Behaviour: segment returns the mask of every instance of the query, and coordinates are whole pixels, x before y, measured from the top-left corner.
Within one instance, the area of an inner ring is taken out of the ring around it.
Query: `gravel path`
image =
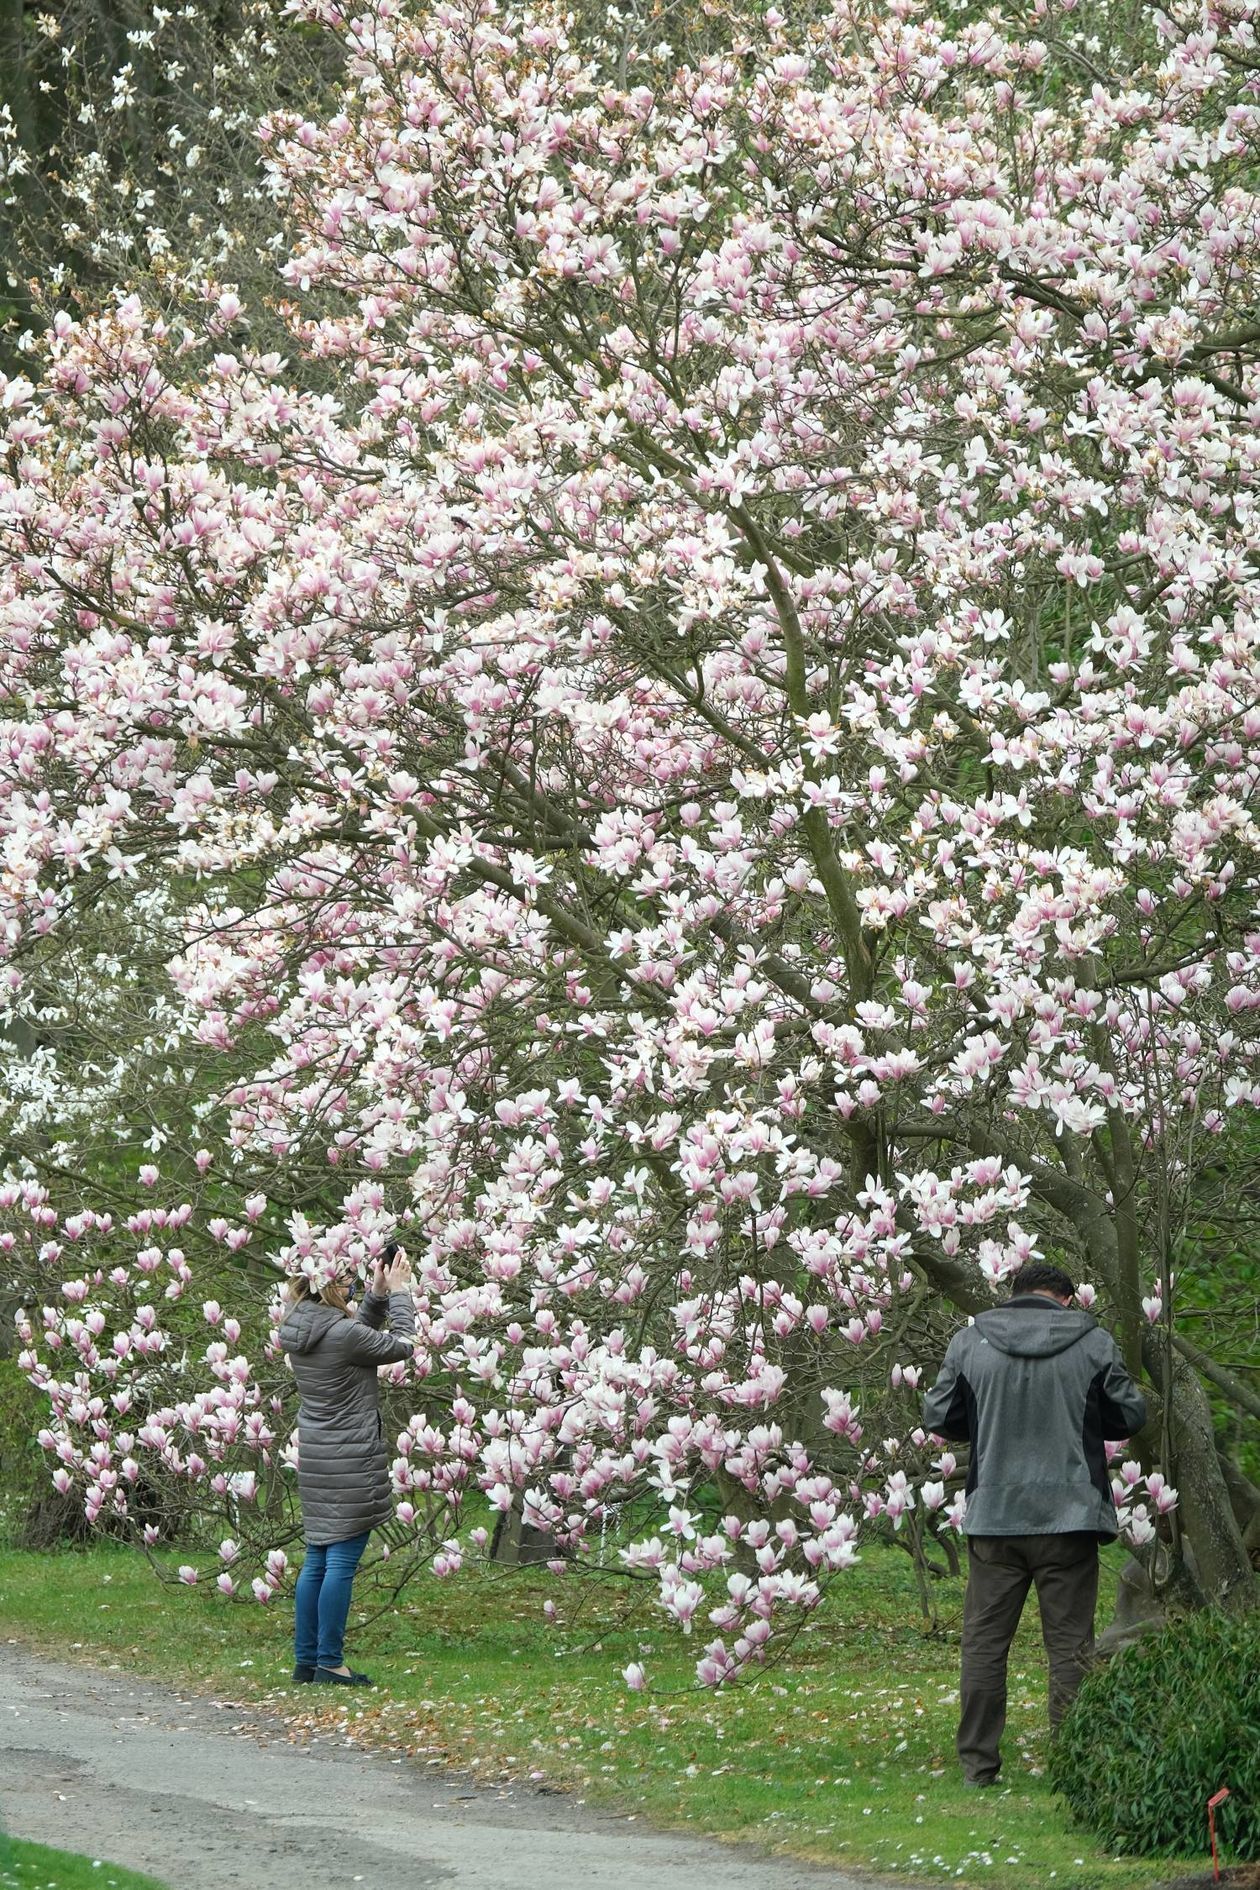
[[[342,1890],[357,1883],[384,1890],[447,1886],[455,1890],[860,1890],[857,1879],[713,1843],[654,1832],[632,1819],[588,1811],[567,1799],[522,1786],[485,1787],[450,1773],[347,1747],[335,1733],[296,1744],[282,1721],[249,1709],[159,1688],[119,1672],[49,1662],[13,1644],[0,1645],[0,1821],[12,1835],[88,1852],[155,1875],[177,1890]]]

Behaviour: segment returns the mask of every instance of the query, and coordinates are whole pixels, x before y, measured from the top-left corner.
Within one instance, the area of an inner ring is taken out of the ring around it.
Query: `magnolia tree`
[[[259,129],[288,258],[274,295],[288,353],[252,350],[238,292],[214,282],[163,315],[135,296],[51,330],[32,378],[3,386],[4,984],[23,1087],[3,1233],[27,1373],[47,1394],[54,1475],[98,1520],[226,1534],[219,1586],[278,1587],[290,1523],[293,1402],[275,1340],[277,1263],[320,1279],[362,1266],[401,1225],[416,1265],[416,1357],[394,1371],[396,1529],[452,1569],[470,1546],[468,1500],[525,1517],[578,1566],[615,1509],[643,1498],[647,1523],[618,1552],[682,1627],[701,1623],[700,1678],[727,1680],[809,1612],[872,1518],[960,1517],[954,1461],[915,1429],[914,1309],[976,1311],[1033,1255],[1064,1259],[1150,1381],[1159,1419],[1116,1480],[1135,1540],[1174,1506],[1205,1596],[1246,1606],[1256,1591],[1199,1371],[1243,1412],[1260,1405],[1241,1373],[1176,1329],[1195,1179],[1260,1099],[1256,788],[1260,764],[1260,315],[1256,0],[1170,11],[1114,78],[1066,5],[950,22],[915,4],[843,0],[802,22],[735,0],[696,59],[588,41],[550,7],[298,4],[345,48],[345,88],[334,116],[272,115]],[[888,1438],[864,1433],[859,1384],[873,1352],[904,1402]]]

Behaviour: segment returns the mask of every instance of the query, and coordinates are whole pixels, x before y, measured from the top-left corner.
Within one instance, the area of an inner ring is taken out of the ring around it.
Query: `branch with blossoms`
[[[1139,1551],[1156,1542],[1158,1519],[1170,1516],[1177,1507],[1178,1493],[1157,1470],[1144,1474],[1140,1463],[1127,1459],[1111,1482],[1121,1534],[1124,1540]]]

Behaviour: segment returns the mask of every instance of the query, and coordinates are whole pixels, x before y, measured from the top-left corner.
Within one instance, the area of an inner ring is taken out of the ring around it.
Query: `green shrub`
[[[1218,1837],[1242,1859],[1260,1855],[1260,1611],[1241,1617],[1207,1611],[1180,1619],[1128,1647],[1088,1677],[1051,1750],[1050,1777],[1078,1819],[1109,1846],[1133,1854],[1197,1853],[1207,1849],[1207,1798],[1226,1785],[1232,1794],[1217,1812]]]

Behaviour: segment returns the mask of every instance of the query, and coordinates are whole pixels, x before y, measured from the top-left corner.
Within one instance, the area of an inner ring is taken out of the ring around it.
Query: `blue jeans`
[[[344,1663],[343,1645],[354,1575],[372,1532],[368,1531],[328,1545],[307,1545],[295,1592],[295,1660],[298,1665],[335,1669]]]

